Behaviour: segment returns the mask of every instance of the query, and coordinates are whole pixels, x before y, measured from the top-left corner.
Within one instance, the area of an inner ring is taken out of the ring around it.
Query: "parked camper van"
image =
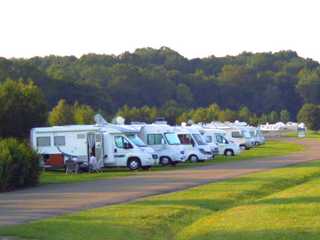
[[[148,168],[158,163],[156,157],[146,151],[144,151],[120,131],[111,127],[104,125],[72,125],[70,126],[60,126],[37,128],[33,128],[31,131],[31,143],[33,148],[43,156],[45,163],[48,167],[56,167],[54,168],[64,167],[65,161],[70,158],[74,159],[79,165],[88,163],[89,156],[94,154],[100,166],[105,167],[127,167],[132,170],[135,170],[140,168]]]
[[[240,154],[240,149],[239,145],[226,138],[226,132],[223,130],[207,128],[203,128],[202,132],[205,138],[206,142],[210,144],[210,143],[214,142],[218,147],[219,155],[232,156]]]
[[[187,159],[193,162],[209,160],[213,158],[213,156],[214,156],[210,147],[205,141],[202,136],[200,132],[196,129],[191,127],[175,127],[174,130],[176,132],[181,143],[185,148]]]
[[[239,127],[239,129],[241,132],[241,133],[245,139],[246,141],[246,149],[248,149],[255,146],[256,144],[256,138],[254,132],[250,127],[246,126],[244,127]]]
[[[138,131],[137,128],[132,125],[123,125],[125,124],[119,125],[121,124],[117,125],[117,124],[115,125],[110,125],[114,128],[120,131],[126,135],[126,137],[138,147],[144,151],[148,152],[148,153],[152,154],[153,158],[159,160],[158,155],[154,149],[150,147],[146,144],[144,142],[138,135],[138,134],[140,130],[140,127]]]
[[[231,127],[223,127],[218,129],[224,130],[226,134],[225,137],[229,140],[230,140],[239,145],[240,149],[243,150],[250,149],[251,147],[251,141],[246,138],[245,137],[240,129]]]
[[[181,144],[177,134],[173,131],[171,127],[165,124],[146,124],[148,125],[134,126],[140,128],[139,134],[138,134],[141,139],[149,146],[155,150],[159,157],[159,164],[164,165],[170,164],[174,165],[177,163],[186,161],[185,148]]]
[[[259,128],[255,128],[255,132],[257,144],[260,145],[264,144],[266,140],[265,139],[265,138],[262,133],[262,132]]]

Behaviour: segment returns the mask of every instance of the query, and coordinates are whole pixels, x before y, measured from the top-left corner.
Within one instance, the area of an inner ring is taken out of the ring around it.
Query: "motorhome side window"
[[[236,131],[234,132],[232,132],[232,137],[235,138],[242,138],[242,136],[240,132]]]
[[[163,135],[161,134],[148,134],[147,137],[147,141],[148,145],[160,145],[164,143]]]
[[[123,149],[127,147],[125,146],[130,146],[130,144],[127,139],[126,139],[122,136],[115,136],[114,141],[115,139],[115,144],[117,148],[123,148]]]
[[[44,147],[51,146],[51,140],[49,136],[47,137],[38,137],[36,138],[36,142],[38,147]]]
[[[192,139],[190,135],[188,134],[178,134],[179,139],[181,143],[182,144],[187,145],[191,145],[192,143]]]
[[[65,146],[66,144],[65,140],[65,136],[54,136],[54,146]]]

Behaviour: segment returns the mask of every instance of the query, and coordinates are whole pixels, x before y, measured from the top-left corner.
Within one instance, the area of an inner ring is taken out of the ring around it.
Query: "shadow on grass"
[[[263,230],[256,230],[252,229],[251,231],[232,231],[232,229],[220,230],[209,232],[202,235],[196,235],[188,240],[213,240],[211,239],[218,240],[255,240],[259,239],[268,240],[279,240],[277,239],[286,240],[300,240],[304,239],[313,240],[319,240],[320,233],[320,229],[309,229],[306,227],[296,228],[292,228],[291,229],[289,225],[287,228],[281,229],[271,229],[267,228]]]
[[[183,195],[178,199],[172,199],[169,194],[166,199],[149,199],[135,202],[134,204],[143,205],[161,206],[162,205],[175,205],[196,207],[210,210],[211,211],[216,211],[225,210],[231,207],[234,207],[249,201],[251,202],[270,195],[276,193],[283,191],[289,188],[298,186],[314,179],[320,177],[320,171],[306,176],[300,176],[294,179],[282,177],[276,178],[273,177],[269,179],[266,177],[244,177],[237,179],[228,181],[222,184],[226,186],[224,191],[229,198],[220,199],[216,199],[215,196],[221,194],[223,186],[220,185],[218,189],[214,187],[220,183],[212,183],[212,190],[209,186],[202,186],[189,190],[190,195]],[[255,189],[242,189],[255,184],[260,185]],[[304,200],[309,201],[320,201],[320,199],[313,199],[309,198]],[[228,185],[233,186],[233,191],[228,188]],[[254,204],[263,204],[263,201],[259,201]],[[239,186],[240,191],[234,190],[238,188],[234,186]],[[208,196],[210,197],[203,198],[200,196]],[[198,193],[200,197],[192,197],[197,195]],[[303,203],[303,198],[299,200]],[[270,199],[270,204],[273,202]],[[278,203],[276,200],[274,204]]]
[[[258,202],[253,203],[253,205],[268,204],[272,205],[276,205],[295,204],[313,204],[315,203],[320,204],[320,197],[296,197],[292,198],[274,198],[257,201]],[[320,235],[319,238],[320,240]]]

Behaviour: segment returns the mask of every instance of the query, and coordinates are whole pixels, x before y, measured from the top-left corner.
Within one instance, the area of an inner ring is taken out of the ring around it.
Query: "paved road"
[[[320,143],[315,140],[306,140],[299,140],[301,144],[306,145],[306,150],[302,153],[292,154],[285,157],[277,157],[261,159],[256,159],[234,162],[229,162],[207,166],[197,167],[186,169],[156,172],[152,172],[137,176],[126,177],[114,179],[101,180],[90,182],[67,184],[54,184],[13,192],[0,194],[0,225],[18,224],[38,219],[76,211],[112,204],[125,202],[146,196],[185,189],[194,186],[220,180],[227,179],[254,172],[267,170],[273,168],[320,159]]]

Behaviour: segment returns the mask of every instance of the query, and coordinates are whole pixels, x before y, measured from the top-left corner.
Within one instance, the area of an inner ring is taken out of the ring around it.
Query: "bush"
[[[0,140],[0,192],[14,190],[14,189],[36,185],[38,182],[40,172],[39,163],[39,156],[25,143],[12,138]]]

